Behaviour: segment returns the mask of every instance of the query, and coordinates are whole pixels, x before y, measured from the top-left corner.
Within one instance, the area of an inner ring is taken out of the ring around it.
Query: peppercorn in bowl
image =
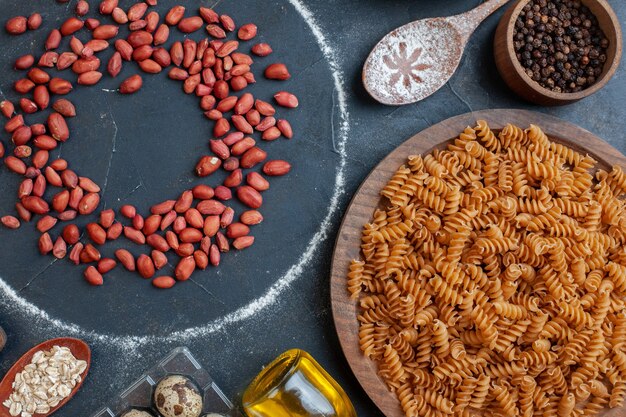
[[[622,35],[619,22],[614,12],[606,0],[518,0],[504,15],[497,29],[494,44],[496,64],[501,75],[510,88],[524,99],[542,105],[561,105],[574,102],[593,94],[604,86],[614,74],[620,62],[622,50]]]

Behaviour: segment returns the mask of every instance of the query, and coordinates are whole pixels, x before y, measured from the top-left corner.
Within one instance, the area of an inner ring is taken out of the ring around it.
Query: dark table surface
[[[290,176],[273,180],[262,210],[267,220],[255,229],[256,245],[244,252],[224,256],[221,267],[194,274],[192,281],[168,291],[156,291],[145,281],[118,268],[107,276],[105,286],[95,289],[82,282],[81,270],[36,254],[37,233],[30,224],[17,231],[0,230],[0,324],[8,334],[7,346],[0,356],[0,371],[5,372],[22,353],[46,338],[65,336],[83,337],[93,349],[93,367],[82,390],[56,416],[90,416],[175,346],[187,345],[235,403],[245,387],[262,366],[286,349],[297,347],[309,351],[345,388],[360,416],[380,415],[353,377],[342,354],[333,325],[329,297],[329,268],[336,231],[351,196],[368,172],[397,145],[420,130],[454,115],[489,108],[524,108],[553,114],[590,130],[624,152],[626,78],[623,66],[605,89],[581,102],[561,108],[545,108],[529,105],[514,97],[500,78],[494,64],[492,42],[500,12],[486,20],[471,39],[456,75],[438,93],[418,104],[395,108],[381,106],[368,97],[359,81],[363,61],[376,42],[391,29],[417,18],[456,14],[478,5],[480,1],[452,0],[306,0],[236,1],[224,0],[215,8],[241,22],[253,21],[259,26],[261,38],[274,46],[273,59],[286,61],[294,77],[285,84],[261,81],[251,91],[265,100],[281,87],[300,95],[300,111],[281,111],[291,120],[297,135],[291,142],[277,141],[266,146],[271,157],[289,159],[295,166]],[[59,150],[74,169],[104,185],[103,206],[116,208],[125,201],[136,205],[144,215],[150,205],[167,198],[175,198],[182,190],[201,182],[190,174],[197,158],[205,149],[211,126],[197,109],[196,98],[181,94],[179,85],[162,75],[147,77],[142,92],[128,98],[111,91],[120,82],[107,77],[95,88],[75,90],[69,97],[77,104],[79,116],[69,122],[73,137]],[[74,0],[67,7],[50,0],[0,0],[1,19],[38,10],[44,15],[44,28],[20,37],[10,37],[0,30],[0,96],[16,99],[10,85],[18,76],[11,69],[14,57],[31,52],[39,53],[47,31],[70,15]],[[0,171],[0,213],[11,214],[18,178],[3,167]],[[305,4],[326,41],[325,55],[309,26],[293,5]],[[610,0],[621,21],[626,19],[626,3]],[[158,10],[165,10],[175,2],[160,0]],[[190,9],[213,2],[184,2]],[[120,78],[137,70],[131,65],[126,65]],[[126,242],[105,249],[108,256],[118,247],[130,245]],[[258,69],[273,58],[265,58]],[[219,177],[206,181],[215,184]]]

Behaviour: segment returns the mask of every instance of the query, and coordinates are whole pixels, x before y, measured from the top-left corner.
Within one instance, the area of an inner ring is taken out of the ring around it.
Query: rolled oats
[[[13,391],[7,400],[2,403],[9,411],[10,416],[31,417],[35,414],[46,414],[64,399],[69,396],[72,390],[82,379],[81,375],[88,365],[85,361],[76,359],[67,347],[54,346],[50,351],[39,351],[34,354],[31,361],[21,372],[17,373],[12,384]]]

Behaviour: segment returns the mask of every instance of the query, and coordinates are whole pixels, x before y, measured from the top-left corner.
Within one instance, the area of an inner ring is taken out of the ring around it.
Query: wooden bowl
[[[46,414],[36,414],[37,417],[45,417],[54,413],[71,399],[80,388],[85,379],[90,367],[91,357],[91,352],[89,347],[84,341],[73,338],[58,338],[46,341],[34,347],[24,354],[8,371],[0,383],[0,417],[11,417],[7,408],[2,403],[9,397],[12,392],[12,384],[17,373],[21,372],[26,365],[30,363],[35,353],[42,350],[49,351],[52,347],[56,345],[69,348],[76,359],[87,361],[87,366],[81,375],[81,379],[72,390],[69,396],[62,400],[58,405],[54,407]]]
[[[610,43],[607,52],[607,60],[604,65],[603,72],[593,85],[579,92],[573,93],[557,93],[543,87],[528,76],[517,58],[514,48],[513,35],[515,22],[522,9],[531,0],[518,0],[506,11],[499,24],[495,36],[494,47],[495,59],[497,67],[504,80],[513,91],[523,98],[531,102],[542,105],[563,105],[575,102],[593,94],[605,86],[616,71],[620,63],[623,47],[622,34],[619,21],[615,13],[606,0],[580,0],[584,5],[588,7],[597,18],[600,26]]]
[[[7,336],[3,328],[1,326],[0,329],[0,350],[1,352],[4,348],[6,344],[7,338]]]
[[[577,151],[589,154],[598,161],[597,167],[610,170],[612,165],[626,166],[626,157],[606,142],[582,128],[549,115],[517,109],[500,109],[473,112],[451,118],[430,127],[417,134],[402,144],[381,161],[371,172],[356,192],[346,211],[338,233],[331,268],[331,301],[334,323],[343,352],[353,372],[367,394],[386,417],[406,417],[397,398],[387,387],[384,381],[379,377],[376,363],[362,354],[359,345],[359,323],[357,319],[359,312],[358,301],[350,298],[347,288],[346,278],[351,260],[360,258],[360,243],[363,225],[370,221],[376,208],[384,208],[387,200],[381,197],[380,192],[401,165],[406,163],[408,155],[431,153],[434,149],[442,149],[456,137],[467,125],[475,125],[476,120],[485,119],[493,130],[499,131],[508,123],[526,127],[531,123],[540,126],[551,140],[565,144]],[[602,412],[601,417],[626,417],[626,406]]]

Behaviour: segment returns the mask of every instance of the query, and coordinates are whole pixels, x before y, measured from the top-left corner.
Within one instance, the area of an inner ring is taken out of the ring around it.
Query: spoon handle
[[[469,11],[449,18],[449,21],[454,24],[462,35],[463,44],[465,44],[469,38],[479,25],[489,16],[504,5],[510,1],[508,0],[488,0],[475,8]]]

